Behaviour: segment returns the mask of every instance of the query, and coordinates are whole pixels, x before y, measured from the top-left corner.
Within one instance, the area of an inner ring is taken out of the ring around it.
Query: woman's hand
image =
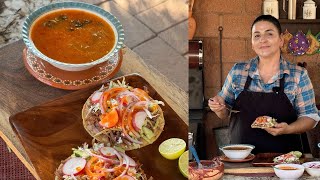
[[[265,128],[266,131],[270,134],[274,136],[276,136],[284,134],[288,134],[289,125],[286,123],[284,122],[279,123],[275,124],[275,126],[271,128]]]
[[[208,101],[208,105],[212,111],[216,112],[214,113],[220,112],[227,109],[226,108],[225,102],[223,98],[219,96],[215,96],[215,97],[209,99]]]

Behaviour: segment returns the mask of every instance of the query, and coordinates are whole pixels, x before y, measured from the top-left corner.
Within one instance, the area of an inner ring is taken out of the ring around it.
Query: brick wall
[[[222,79],[225,80],[227,74],[235,63],[240,61],[247,60],[256,56],[255,52],[251,49],[251,24],[256,17],[262,13],[262,6],[263,0],[195,0],[195,3],[193,7],[193,16],[197,22],[197,27],[194,39],[198,39],[203,40],[204,48],[204,63],[205,85],[205,98],[207,99],[217,94],[220,89],[220,58],[219,32],[218,27],[223,26],[222,47]],[[227,125],[227,122],[219,119],[213,112],[209,112],[204,122],[205,124],[206,140],[207,148],[206,146],[207,158],[209,159],[215,156],[219,153],[218,146],[219,138],[222,138],[224,143],[228,140],[225,136],[221,137],[218,135],[220,130],[216,129],[214,134],[212,133],[212,129],[221,127]],[[284,57],[294,63],[301,62],[307,62],[308,66],[307,69],[315,90],[316,98],[316,103],[320,105],[320,53],[312,56],[303,56],[295,57],[286,53]],[[318,124],[317,128],[313,129],[308,135],[311,143],[310,147],[313,154],[320,154],[317,150],[316,144],[318,143],[320,126]],[[213,135],[217,133],[217,137]]]

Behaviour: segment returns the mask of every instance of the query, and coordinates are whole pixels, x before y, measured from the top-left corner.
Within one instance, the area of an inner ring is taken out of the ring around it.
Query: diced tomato
[[[128,103],[129,101],[127,96],[124,96],[120,98],[120,102],[125,106],[126,106],[130,103]]]
[[[138,96],[140,100],[145,101],[146,100],[150,100],[151,99],[147,92],[139,88],[135,88],[131,91]]]
[[[92,157],[91,157],[89,161],[87,163],[85,167],[86,176],[87,174],[90,178],[91,179],[99,179],[106,176],[107,174],[108,173],[102,170],[103,166],[103,163],[99,162],[99,158],[94,156]]]
[[[119,176],[125,169],[125,167],[121,166],[119,167],[115,167],[115,171],[114,172],[115,176]]]
[[[263,117],[259,117],[258,119],[257,117],[257,122],[260,123],[262,123],[267,122],[267,118]]]
[[[118,113],[116,109],[117,108],[113,108],[111,111],[101,115],[100,117],[100,121],[99,124],[104,127],[109,128],[113,127],[117,124],[119,120]]]
[[[103,103],[102,105],[105,110],[109,109],[108,108],[108,106],[107,101],[111,99],[112,97],[116,97],[120,92],[127,90],[127,89],[123,87],[120,87],[116,88],[112,88],[106,91],[102,94],[103,99],[102,103]]]

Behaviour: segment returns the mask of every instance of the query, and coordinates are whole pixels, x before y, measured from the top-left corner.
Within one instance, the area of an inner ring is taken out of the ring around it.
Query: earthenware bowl
[[[247,144],[228,144],[230,145],[225,145],[220,147],[220,149],[225,155],[226,156],[230,159],[235,159],[239,160],[244,159],[248,156],[255,147],[255,146]]]
[[[62,2],[58,3],[55,3],[44,6],[38,9],[29,15],[26,19],[23,25],[22,30],[22,34],[23,40],[29,50],[38,57],[43,60],[60,69],[68,71],[80,71],[88,69],[94,66],[112,59],[118,58],[118,53],[124,44],[124,31],[122,26],[118,19],[110,13],[104,10],[97,6],[85,3],[79,2]],[[45,14],[56,11],[61,9],[78,9],[90,12],[100,17],[108,23],[111,27],[115,35],[115,42],[113,48],[105,55],[99,59],[87,63],[77,64],[67,63],[55,60],[45,55],[37,49],[30,37],[30,29],[35,21],[40,17]]]

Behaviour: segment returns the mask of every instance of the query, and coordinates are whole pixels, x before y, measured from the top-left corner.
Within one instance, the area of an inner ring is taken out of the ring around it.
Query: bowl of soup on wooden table
[[[227,157],[230,159],[241,160],[241,159],[245,159],[249,154],[250,156],[251,151],[255,148],[255,146],[248,144],[228,144],[230,145],[225,145],[220,147],[220,149],[225,155]]]
[[[279,164],[273,167],[273,168],[276,175],[281,179],[289,179],[294,180],[292,179],[297,179],[303,175],[305,167],[303,165],[297,164]]]
[[[110,13],[96,6],[90,4],[78,2],[62,2],[47,5],[36,10],[27,17],[23,25],[22,32],[23,40],[29,50],[38,57],[56,67],[63,70],[70,71],[82,71],[104,62],[111,60],[118,57],[119,52],[123,46],[124,40],[124,31],[122,26],[118,19]]]

